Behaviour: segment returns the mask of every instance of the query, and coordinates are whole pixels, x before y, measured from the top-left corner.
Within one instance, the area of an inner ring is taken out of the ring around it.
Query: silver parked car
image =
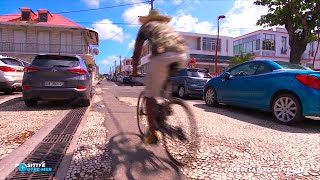
[[[180,98],[184,98],[190,95],[197,96],[202,96],[203,94],[203,88],[207,81],[211,79],[211,77],[207,70],[199,68],[182,68],[177,75],[171,78],[172,82],[173,93],[177,94]]]
[[[37,55],[30,66],[26,67],[25,68],[22,85],[23,89],[23,97],[24,101],[27,106],[35,106],[39,100],[75,100],[84,106],[89,106],[92,95],[92,78],[84,60],[80,57],[76,56],[46,55]]]
[[[10,94],[15,91],[20,90],[22,85],[23,72],[24,66],[26,62],[24,62],[18,59],[10,57],[2,56],[0,54],[0,90],[1,92],[5,92],[6,94]]]

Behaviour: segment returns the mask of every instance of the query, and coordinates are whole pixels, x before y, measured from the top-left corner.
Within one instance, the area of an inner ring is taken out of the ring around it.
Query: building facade
[[[26,61],[31,62],[37,54],[49,54],[72,55],[78,55],[84,58],[87,64],[94,68],[96,64],[93,56],[98,54],[97,46],[99,41],[98,34],[95,30],[86,28],[59,14],[50,13],[47,9],[38,9],[36,13],[27,7],[21,7],[19,13],[4,15],[0,16],[0,54],[13,57],[19,58]]]
[[[273,29],[265,30],[260,30],[256,31],[234,38],[233,45],[233,54],[237,55],[249,53],[254,53],[256,59],[270,59],[280,61],[285,61],[289,62],[290,56],[289,36],[285,28],[277,28]],[[307,45],[306,50],[302,55],[301,64],[305,65],[310,67],[312,65],[316,50],[317,42],[312,42]],[[315,64],[315,68],[320,69],[320,62],[318,59]],[[318,52],[316,57],[320,57],[320,52]]]
[[[185,39],[189,47],[190,61],[191,59],[195,60],[193,67],[198,68],[203,68],[208,70],[212,74],[214,73],[215,63],[216,55],[215,57],[216,43],[217,39],[216,35],[201,34],[197,33],[183,32],[179,32]],[[229,66],[229,62],[232,58],[233,54],[233,38],[225,36],[219,36],[218,49],[218,62],[217,60],[218,73],[222,72]],[[151,52],[151,48],[149,44],[145,42],[142,52],[139,68],[140,72],[146,73],[149,67],[148,65]]]

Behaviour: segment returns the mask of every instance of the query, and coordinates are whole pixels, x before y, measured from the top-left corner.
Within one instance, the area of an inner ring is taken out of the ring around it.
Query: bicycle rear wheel
[[[166,125],[175,129],[181,130],[185,136],[185,140],[181,140],[178,136],[173,136],[168,133],[163,133],[163,141],[165,149],[171,160],[178,164],[183,166],[188,164],[195,160],[197,154],[199,143],[199,138],[197,124],[192,112],[190,108],[185,104],[183,100],[177,98],[173,98],[170,102],[169,106],[173,112],[167,116]]]
[[[145,91],[141,92],[138,99],[137,108],[137,122],[139,131],[142,136],[144,136],[148,133],[149,129],[148,121],[147,117],[146,104]]]

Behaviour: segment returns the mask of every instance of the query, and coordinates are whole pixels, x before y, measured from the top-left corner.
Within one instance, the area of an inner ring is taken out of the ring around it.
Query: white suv
[[[10,94],[15,91],[21,89],[22,85],[22,80],[24,72],[23,73],[24,67],[26,62],[20,60],[15,58],[3,56],[0,55],[0,92],[5,92],[6,94]]]

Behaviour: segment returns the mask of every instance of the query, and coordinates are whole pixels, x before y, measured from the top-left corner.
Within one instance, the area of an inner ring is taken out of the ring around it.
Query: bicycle
[[[165,84],[162,90],[161,95],[161,99],[157,101],[156,128],[160,134],[160,138],[167,153],[170,159],[176,163],[180,165],[185,165],[194,160],[196,156],[198,149],[198,131],[196,122],[191,110],[183,100],[172,96],[171,88],[171,84],[170,77],[178,72],[178,64],[174,63],[170,65],[170,72]],[[137,120],[139,131],[142,136],[145,136],[148,131],[148,125],[145,106],[146,106],[145,96],[144,96],[146,92],[142,91],[139,96],[137,106]],[[187,123],[187,127],[181,128],[177,119],[182,116],[183,110],[186,114],[186,117],[182,118]],[[176,117],[171,121],[172,116],[175,115],[175,111],[179,114],[179,117]],[[179,112],[176,108],[182,108]]]

